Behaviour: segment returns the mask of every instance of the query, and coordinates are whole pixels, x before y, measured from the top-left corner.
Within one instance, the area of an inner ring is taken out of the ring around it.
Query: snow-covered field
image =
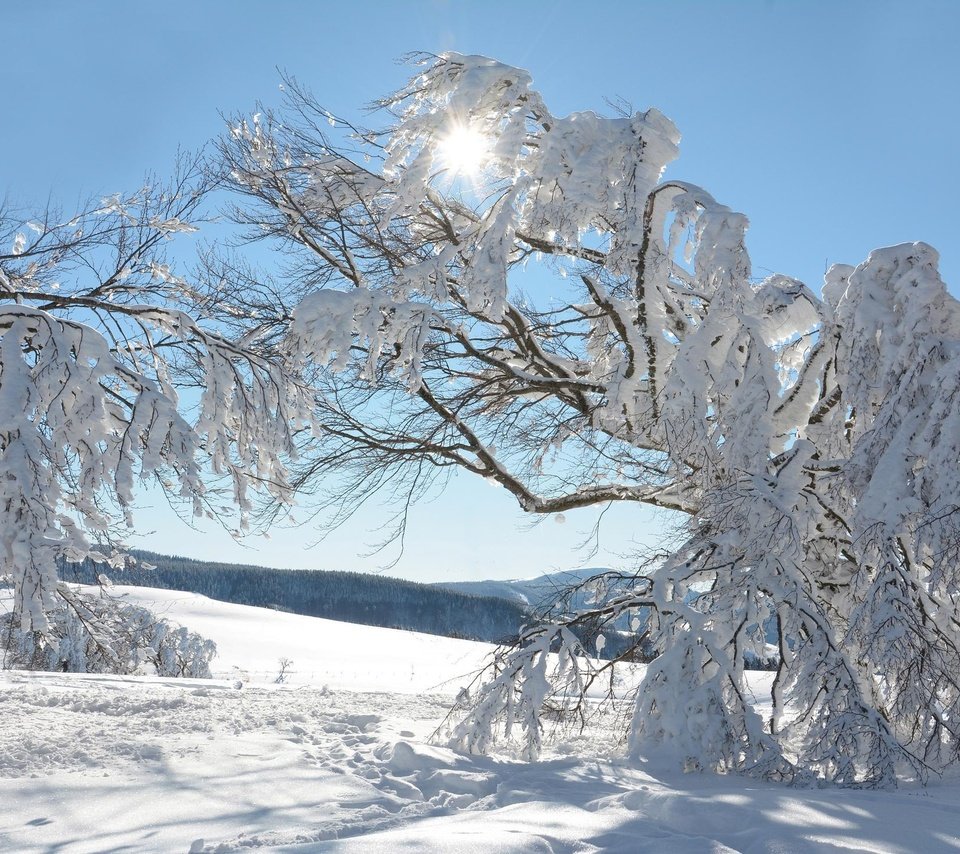
[[[0,672],[0,852],[201,852],[255,849],[291,852],[631,852],[928,852],[960,850],[960,782],[888,793],[793,789],[629,765],[618,758],[612,729],[554,742],[543,761],[529,765],[502,758],[464,757],[427,743],[455,695],[491,648],[483,644],[341,623],[216,602],[190,594],[133,588],[114,590],[218,642],[214,681]],[[292,661],[284,684],[275,684],[281,657]]]

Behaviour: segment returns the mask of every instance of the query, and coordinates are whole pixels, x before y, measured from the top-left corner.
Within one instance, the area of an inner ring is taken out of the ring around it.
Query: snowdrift
[[[22,852],[223,852],[255,850],[293,852],[631,852],[943,852],[960,850],[960,784],[889,793],[789,789],[731,778],[675,774],[650,763],[630,766],[619,758],[614,721],[601,721],[597,730],[550,743],[545,760],[527,765],[500,757],[466,757],[428,743],[458,690],[491,649],[490,645],[342,623],[217,602],[188,593],[119,587],[114,591],[218,642],[213,681],[15,672],[0,672],[0,850]],[[282,684],[275,684],[280,657],[294,661]]]

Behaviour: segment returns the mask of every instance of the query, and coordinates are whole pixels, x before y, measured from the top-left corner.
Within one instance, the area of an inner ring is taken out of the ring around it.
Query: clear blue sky
[[[0,78],[5,104],[0,123],[0,192],[26,207],[53,198],[67,207],[88,196],[105,195],[137,186],[145,171],[166,172],[178,147],[199,148],[223,127],[219,115],[279,101],[277,68],[297,76],[331,109],[348,116],[403,82],[408,71],[395,60],[411,50],[479,52],[529,69],[554,113],[605,108],[604,98],[623,98],[639,109],[656,106],[676,121],[685,139],[668,176],[698,183],[752,220],[749,241],[756,273],[783,272],[817,286],[828,262],[860,262],[873,247],[921,239],[940,249],[944,279],[960,291],[960,249],[956,236],[960,144],[960,0],[701,2],[499,2],[386,2],[344,3],[238,0],[35,2],[0,5]],[[520,576],[582,564],[573,547],[596,517],[588,511],[570,515],[562,527],[549,520],[529,533],[510,499],[489,486],[460,478],[446,496],[414,514],[404,558],[391,572],[420,580]],[[240,548],[216,530],[197,535],[154,506],[140,513],[141,527],[159,531],[139,544],[161,551],[274,565],[373,570],[383,561],[357,557],[383,519],[373,512],[310,552],[311,531],[276,532],[271,540]],[[663,520],[631,507],[614,511],[602,529],[604,549],[592,563],[616,564],[632,538],[652,543]]]

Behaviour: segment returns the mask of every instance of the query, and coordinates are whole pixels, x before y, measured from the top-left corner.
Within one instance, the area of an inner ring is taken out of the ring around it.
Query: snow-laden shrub
[[[216,643],[160,617],[144,607],[122,602],[106,594],[93,595],[77,592],[61,584],[58,588],[57,607],[51,611],[49,628],[45,631],[23,631],[18,613],[13,612],[0,616],[0,660],[5,669],[14,669],[98,673],[134,674],[202,678],[211,678],[209,663],[216,654]]]

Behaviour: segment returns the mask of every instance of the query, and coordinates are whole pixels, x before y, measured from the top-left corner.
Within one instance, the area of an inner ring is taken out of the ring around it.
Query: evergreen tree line
[[[133,549],[137,563],[111,575],[107,568],[88,559],[78,563],[59,561],[58,574],[63,581],[95,585],[105,571],[115,583],[187,591],[230,603],[272,608],[298,614],[369,625],[404,629],[432,634],[498,643],[516,637],[528,614],[520,603],[493,597],[470,595],[391,577],[344,571],[291,570],[203,561]]]

